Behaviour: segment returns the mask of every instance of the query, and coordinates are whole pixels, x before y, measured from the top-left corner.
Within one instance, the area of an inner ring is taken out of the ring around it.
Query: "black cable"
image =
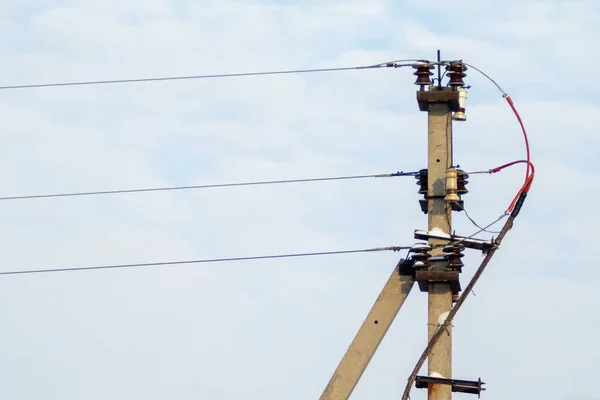
[[[144,78],[130,79],[69,82],[38,84],[0,86],[0,90],[51,87],[77,86],[86,85],[113,84],[124,83],[147,82],[183,80],[219,78],[235,77],[256,76],[270,75],[291,74],[303,73],[326,72],[354,70],[379,68],[388,67],[401,67],[405,65],[394,62],[387,62],[387,63],[365,66],[344,67],[334,68],[307,69],[285,70],[277,71],[255,72],[220,74],[184,76]],[[412,61],[410,60],[397,60],[400,61]]]
[[[366,249],[319,252],[305,253],[299,253],[275,255],[268,255],[243,257],[208,259],[173,261],[145,263],[108,265],[83,267],[33,270],[10,271],[0,272],[0,275],[16,275],[46,273],[96,270],[113,269],[143,267],[154,267],[172,265],[225,262],[240,261],[283,258],[313,256],[334,255],[371,252],[388,251],[398,251],[411,248],[409,246],[392,246],[385,247]]]
[[[491,231],[487,229],[489,225],[485,228],[481,226],[472,218],[470,216],[464,206],[461,206],[462,210],[465,214],[465,215],[473,225],[477,227],[477,228],[481,230],[475,234],[477,234],[481,232],[485,232],[493,234],[497,234],[501,232],[499,231]],[[498,220],[494,222],[494,223],[499,221]],[[460,205],[458,202],[457,205],[458,203],[460,207]]]
[[[36,199],[41,198],[66,197],[100,195],[149,192],[199,189],[246,186],[279,184],[311,182],[343,180],[390,177],[409,176],[415,176],[418,172],[399,172],[388,174],[358,175],[334,177],[311,178],[284,180],[248,182],[185,186],[152,188],[113,190],[101,191],[62,193],[15,196],[0,197],[0,201],[9,200]]]

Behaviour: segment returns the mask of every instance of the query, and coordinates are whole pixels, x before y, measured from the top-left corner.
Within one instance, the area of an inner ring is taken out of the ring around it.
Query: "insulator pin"
[[[431,246],[425,243],[417,243],[411,247],[410,252],[412,253],[411,257],[415,260],[413,267],[416,270],[422,269],[426,269],[430,267],[429,258],[431,257],[429,253],[432,250]]]
[[[428,170],[426,169],[423,169],[419,170],[415,177],[417,181],[417,183],[420,187],[418,193],[420,194],[427,195],[428,189]]]
[[[428,211],[427,207],[428,207],[427,201],[428,195],[428,169],[421,169],[415,177],[417,180],[417,185],[419,185],[419,189],[418,193],[423,195],[425,197],[419,200],[420,205],[422,212],[426,214]]]
[[[431,86],[432,82],[430,77],[434,74],[431,71],[434,67],[429,61],[425,60],[421,60],[412,66],[416,70],[413,75],[417,77],[415,82],[415,86],[416,85],[420,86],[420,90],[423,91],[426,86]]]
[[[468,182],[469,175],[462,170],[460,169],[456,169],[457,175],[457,193],[460,197],[464,194],[468,193],[468,188],[467,190],[466,186]]]
[[[462,87],[466,84],[463,79],[466,75],[465,70],[466,72],[467,68],[462,62],[458,61],[454,61],[447,65],[446,68],[447,74],[449,78],[449,82],[448,85],[454,90],[458,90],[458,88]]]
[[[457,270],[462,273],[462,268],[464,264],[461,259],[465,255],[461,252],[464,250],[464,246],[457,244],[447,244],[443,249],[444,254],[445,252],[445,257],[448,261],[448,268],[453,270]]]

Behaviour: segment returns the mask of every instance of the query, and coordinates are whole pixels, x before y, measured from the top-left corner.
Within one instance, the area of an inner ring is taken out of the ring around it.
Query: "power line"
[[[411,61],[414,60],[398,60],[374,65],[331,68],[303,69],[272,71],[217,74],[201,75],[181,76],[161,77],[143,78],[110,80],[104,80],[69,82],[19,85],[0,86],[0,90],[52,87],[79,86],[88,85],[115,84],[143,82],[171,81],[180,80],[189,80],[236,77],[260,76],[269,75],[295,74],[302,73],[328,72],[369,69],[391,67],[397,68],[410,65],[412,64],[398,64],[398,62]]]
[[[494,84],[499,90],[502,93],[503,97],[508,97],[508,95],[497,82],[484,72],[480,69],[471,64],[465,63],[463,64],[477,71],[486,78]]]
[[[106,265],[70,268],[45,269],[33,270],[10,271],[0,272],[0,275],[19,275],[44,273],[65,272],[113,269],[145,267],[155,267],[173,265],[226,262],[255,260],[314,256],[335,255],[372,252],[391,251],[396,252],[402,250],[409,249],[411,246],[392,246],[388,247],[383,247],[366,249],[344,250],[320,252],[284,254],[276,255],[268,255],[244,257],[221,258],[211,259],[185,260],[147,263],[125,264]]]
[[[404,172],[400,171],[395,173],[385,174],[357,175],[333,177],[310,178],[283,180],[244,182],[186,186],[167,187],[132,189],[80,192],[29,195],[0,197],[0,201],[63,197],[86,196],[100,195],[119,194],[148,192],[167,191],[217,188],[234,187],[281,184],[345,180],[373,178],[381,178],[407,176],[415,176],[418,172]]]
[[[479,229],[480,229],[476,234],[483,232],[494,234],[497,234],[501,232],[499,231],[491,231],[486,228],[480,226],[474,219],[470,217],[466,209],[463,209],[464,213],[465,211],[465,216],[469,219],[471,223]],[[488,225],[488,227],[500,221],[500,219],[504,217],[504,214],[503,216],[492,223],[493,224]]]
[[[481,232],[485,232],[493,234],[497,234],[501,232],[499,231],[491,231],[486,228],[484,228],[477,223],[468,213],[464,206],[460,205],[460,203],[456,203],[462,208],[462,210],[469,221],[475,226],[480,229],[475,235]],[[500,220],[499,218],[498,220],[494,221],[493,225],[494,224]]]

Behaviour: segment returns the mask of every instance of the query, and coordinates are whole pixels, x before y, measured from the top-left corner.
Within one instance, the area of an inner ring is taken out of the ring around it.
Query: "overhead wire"
[[[492,248],[488,252],[471,280],[443,323],[439,324],[438,328],[429,341],[408,380],[403,396],[403,400],[408,400],[410,390],[418,373],[434,346],[450,324],[486,268],[507,232],[512,228],[514,220],[518,214],[533,181],[535,170],[531,160],[528,136],[523,122],[512,100],[496,81],[475,66],[465,63],[491,81],[500,91],[509,104],[519,123],[524,136],[526,151],[526,160],[521,160],[506,164],[497,170],[479,171],[471,173],[495,173],[506,167],[521,163],[527,163],[525,181],[506,212],[493,222],[484,227],[476,223],[463,207],[466,217],[481,230],[468,237],[470,238],[494,225],[510,214]],[[187,264],[210,263],[283,258],[389,251],[409,250],[411,246],[393,246],[368,249],[346,250],[319,252],[208,259],[171,261],[146,263],[106,265],[83,267],[11,271],[0,272],[0,275],[14,275],[80,271],[161,266]],[[110,84],[201,79],[304,73],[342,71],[377,68],[406,66],[411,64],[401,65],[396,62],[418,60],[399,60],[397,61],[367,66],[293,70],[223,74],[163,77],[113,80],[105,80],[53,83],[25,85],[0,86],[0,90]],[[193,189],[290,183],[400,176],[417,173],[402,173],[403,175],[390,174],[378,175],[362,175],[342,177],[300,179],[294,180],[269,181],[173,187],[82,192],[3,197],[0,200],[11,200],[56,197],[81,196]]]
[[[206,259],[186,260],[125,264],[104,265],[83,267],[65,268],[43,269],[26,270],[4,271],[0,272],[0,275],[19,275],[49,273],[82,271],[116,269],[146,267],[155,267],[188,264],[213,263],[243,261],[269,259],[333,255],[377,252],[388,251],[396,252],[402,250],[410,249],[411,246],[390,246],[386,247],[381,247],[365,249],[344,250],[300,253],[238,257]]]
[[[188,190],[218,188],[251,186],[315,182],[364,179],[371,178],[383,178],[407,176],[416,176],[419,172],[407,172],[399,171],[394,173],[382,174],[357,175],[330,177],[308,178],[282,180],[229,183],[198,185],[149,188],[114,190],[79,192],[28,195],[10,196],[0,197],[0,201],[64,197],[104,195],[134,193],[167,191]]]
[[[504,96],[508,96],[508,95],[496,81],[487,74],[480,69],[471,64],[463,62],[463,64],[477,71],[485,77],[495,85],[503,95]]]
[[[526,160],[517,160],[499,166],[491,169],[478,171],[468,172],[467,174],[471,175],[476,174],[493,174],[501,171],[504,169],[518,164],[525,163],[529,166],[533,175],[535,172],[535,167],[530,161]],[[463,207],[462,211],[464,211],[466,216],[474,225],[480,229],[480,230],[473,235],[473,236],[478,234],[484,232],[495,234],[500,233],[497,231],[490,231],[486,228],[498,222],[512,210],[522,191],[519,191],[517,195],[514,199],[510,206],[508,211],[503,214],[500,218],[496,220],[491,224],[483,228],[473,219],[469,215],[467,211]]]
[[[397,60],[383,63],[363,66],[340,67],[328,68],[298,69],[271,71],[233,73],[212,74],[202,75],[175,76],[127,79],[97,80],[34,84],[25,84],[0,86],[0,90],[37,88],[56,87],[79,86],[113,84],[118,84],[148,82],[166,81],[189,80],[241,77],[274,75],[293,74],[309,73],[360,70],[382,68],[395,68],[412,65],[413,64],[398,64],[404,62],[417,61],[415,60]]]
[[[461,207],[461,211],[463,211],[467,219],[475,226],[481,230],[474,234],[476,235],[481,232],[485,232],[493,234],[496,234],[500,232],[498,231],[491,231],[487,229],[490,227],[481,227],[469,214],[464,206],[459,203],[455,203]],[[499,221],[500,220],[496,220],[494,223]]]
[[[509,213],[515,207],[518,201],[521,196],[526,196],[530,188],[534,178],[535,172],[535,168],[531,162],[529,142],[527,132],[521,117],[516,108],[510,96],[506,96],[505,98],[513,111],[521,127],[526,147],[527,163],[527,169],[526,174],[525,181],[520,190],[514,198],[507,210]]]
[[[532,167],[530,153],[530,149],[528,137],[524,124],[521,117],[516,108],[513,101],[510,96],[506,96],[506,99],[517,119],[519,123],[522,130],[526,148],[527,164],[526,178],[532,173],[531,169]]]
[[[503,219],[507,217],[507,213],[503,213],[496,219],[483,227],[478,226],[479,230],[470,235],[455,242],[451,242],[454,244],[459,244],[462,242],[472,238],[482,232],[487,232],[489,228],[493,226],[499,222]]]
[[[531,163],[526,160],[517,160],[502,165],[494,168],[491,168],[487,170],[473,171],[467,172],[465,173],[469,175],[478,174],[493,174],[499,172],[504,169],[511,166],[522,163],[528,163],[533,167],[531,168],[535,169]]]

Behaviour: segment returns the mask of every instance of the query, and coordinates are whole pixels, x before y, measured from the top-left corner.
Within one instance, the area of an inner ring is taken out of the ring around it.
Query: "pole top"
[[[446,87],[437,87],[431,86],[429,91],[417,91],[417,102],[421,111],[429,111],[429,105],[433,103],[447,103],[451,110],[455,112],[460,110],[459,97],[460,99],[459,92]]]

